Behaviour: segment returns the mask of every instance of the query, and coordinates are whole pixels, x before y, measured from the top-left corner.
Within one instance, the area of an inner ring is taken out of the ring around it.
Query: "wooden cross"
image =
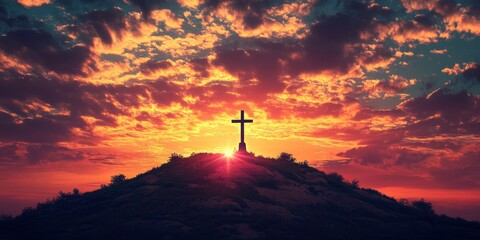
[[[241,135],[241,141],[240,141],[238,150],[241,152],[247,152],[246,147],[246,145],[244,141],[244,123],[253,123],[253,120],[251,119],[244,119],[244,110],[241,110],[240,115],[241,113],[241,118],[238,120],[232,120],[232,123],[240,123],[241,125],[240,131]]]

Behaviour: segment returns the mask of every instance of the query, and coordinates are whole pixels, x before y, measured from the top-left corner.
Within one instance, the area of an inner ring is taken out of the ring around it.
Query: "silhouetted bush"
[[[183,155],[175,153],[172,153],[170,156],[168,161],[169,163],[184,159]],[[191,155],[194,156],[196,155]]]
[[[115,175],[111,177],[110,185],[114,185],[124,182],[126,180],[126,176],[123,174],[117,174],[119,175]]]
[[[295,163],[296,159],[294,158],[292,154],[284,152],[282,152],[277,158],[277,160],[284,161],[288,162]]]
[[[409,207],[411,206],[409,200],[405,198],[400,198],[398,201],[399,203],[405,206],[409,206]]]
[[[326,175],[326,179],[331,183],[340,183],[344,182],[344,177],[341,175],[335,172],[331,172]]]
[[[425,201],[422,197],[420,200],[416,201],[412,201],[411,204],[412,207],[419,210],[428,213],[432,213],[433,215],[434,211],[432,205],[432,203]]]
[[[73,195],[75,196],[79,196],[80,194],[80,192],[78,188],[74,188],[72,192]]]
[[[54,200],[55,201],[60,201],[68,199],[69,193],[66,193],[62,191],[59,191],[59,192],[57,196]]]
[[[301,163],[299,164],[302,166],[308,167],[309,165],[308,160],[305,160]]]
[[[356,188],[359,188],[359,180],[355,179],[354,178],[351,182],[351,185]]]
[[[101,184],[100,187],[100,189],[104,189],[108,187],[106,184]]]

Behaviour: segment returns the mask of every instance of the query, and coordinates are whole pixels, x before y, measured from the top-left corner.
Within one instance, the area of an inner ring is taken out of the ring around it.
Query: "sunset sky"
[[[17,214],[25,207],[54,196],[59,190],[70,191],[76,186],[82,192],[95,190],[109,181],[111,175],[123,173],[129,178],[164,163],[173,151],[187,156],[194,152],[222,152],[239,147],[239,124],[231,124],[242,108],[254,122],[246,125],[247,149],[259,155],[275,157],[281,152],[290,152],[298,159],[327,172],[337,171],[350,180],[358,179],[362,187],[374,188],[397,198],[423,198],[432,202],[439,213],[480,220],[480,0],[313,0],[287,1],[257,0],[17,0],[0,0],[0,213]]]

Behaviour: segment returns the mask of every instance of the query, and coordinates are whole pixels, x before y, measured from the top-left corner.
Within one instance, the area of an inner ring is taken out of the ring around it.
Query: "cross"
[[[240,123],[241,125],[240,131],[241,135],[241,141],[239,144],[239,149],[237,149],[241,152],[247,152],[246,147],[246,145],[244,141],[244,123],[251,123],[254,121],[251,119],[244,119],[244,110],[241,110],[240,114],[241,116],[240,120],[232,120],[232,123]]]

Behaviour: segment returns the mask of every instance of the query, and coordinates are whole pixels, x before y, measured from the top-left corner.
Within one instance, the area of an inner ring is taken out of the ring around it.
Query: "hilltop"
[[[427,208],[411,207],[401,203],[372,189],[362,189],[357,184],[344,181],[342,177],[335,173],[328,174],[302,163],[295,163],[293,158],[287,154],[277,159],[240,155],[229,159],[222,154],[201,153],[185,158],[174,154],[168,163],[127,180],[120,181],[92,192],[65,194],[52,201],[38,205],[36,209],[26,211],[21,215],[0,224],[0,239],[412,239],[480,239],[480,224],[437,215]]]

